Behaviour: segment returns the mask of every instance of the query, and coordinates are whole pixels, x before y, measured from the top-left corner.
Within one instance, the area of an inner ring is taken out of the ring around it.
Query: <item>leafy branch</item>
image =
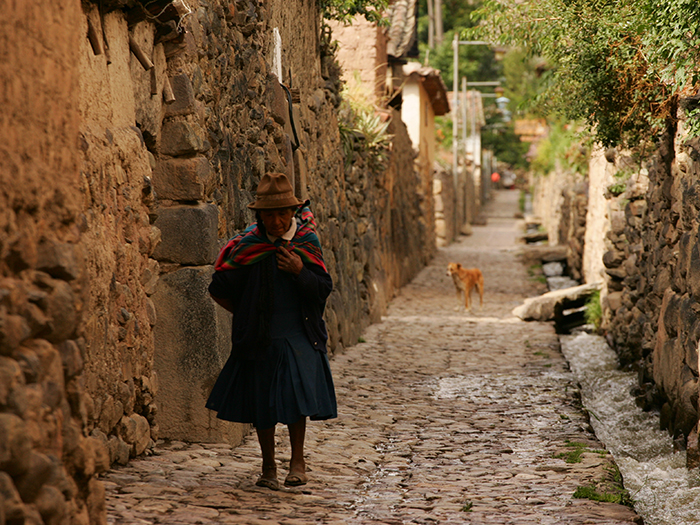
[[[321,0],[320,5],[324,18],[329,19],[337,20],[346,24],[350,24],[353,18],[358,15],[363,16],[370,22],[383,26],[387,25],[388,21],[384,18],[384,14],[389,4],[389,0]]]
[[[495,40],[502,44],[523,49],[532,57],[543,57],[546,61],[545,90],[540,93],[536,101],[541,110],[557,112],[569,120],[584,120],[603,145],[633,145],[643,138],[659,132],[677,119],[677,110],[680,98],[696,96],[700,83],[700,13],[694,0],[485,0],[484,5],[473,14],[481,25],[468,31],[468,37]],[[690,126],[700,131],[699,112],[689,108]]]

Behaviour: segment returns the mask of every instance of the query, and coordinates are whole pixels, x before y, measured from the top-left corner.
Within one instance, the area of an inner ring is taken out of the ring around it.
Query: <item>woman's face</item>
[[[295,210],[290,208],[285,208],[281,209],[259,210],[260,217],[267,232],[271,235],[276,237],[280,237],[290,229]]]

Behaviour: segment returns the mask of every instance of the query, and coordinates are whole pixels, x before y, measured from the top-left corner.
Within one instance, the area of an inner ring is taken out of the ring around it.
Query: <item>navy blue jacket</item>
[[[260,317],[265,312],[262,281],[265,277],[265,264],[276,264],[276,258],[271,256],[258,263],[233,270],[215,272],[208,290],[213,297],[228,300],[232,307],[233,318],[232,327],[232,357],[242,359],[264,359],[266,342],[265,334],[260,334]],[[332,280],[329,274],[316,264],[304,264],[300,274],[294,277],[299,293],[303,298],[301,302],[304,329],[311,344],[316,350],[326,353],[327,333],[325,324],[322,317],[328,297],[332,289]]]

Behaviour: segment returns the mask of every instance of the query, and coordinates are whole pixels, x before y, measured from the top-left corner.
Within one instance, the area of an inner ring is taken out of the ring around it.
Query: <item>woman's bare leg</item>
[[[264,486],[275,490],[279,487],[277,479],[277,475],[275,455],[275,427],[265,429],[256,428],[257,435],[261,450],[263,462],[262,467],[262,474],[256,484],[260,486]]]
[[[306,468],[304,456],[304,449],[306,422],[306,417],[303,417],[296,422],[288,426],[290,436],[291,452],[291,456],[289,474],[284,484],[295,486],[305,484],[307,480],[306,473]]]

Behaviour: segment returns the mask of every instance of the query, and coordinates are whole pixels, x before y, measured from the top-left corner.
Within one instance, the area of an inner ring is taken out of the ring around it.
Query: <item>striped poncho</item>
[[[275,253],[278,247],[285,242],[280,238],[273,244],[255,222],[247,228],[244,232],[232,238],[220,252],[215,263],[215,271],[222,271],[231,270],[254,264]],[[320,266],[323,270],[327,271],[323,258],[321,247],[316,232],[316,223],[307,201],[297,212],[295,217],[298,227],[293,239],[286,245],[288,249],[298,254],[304,263],[310,263]]]

